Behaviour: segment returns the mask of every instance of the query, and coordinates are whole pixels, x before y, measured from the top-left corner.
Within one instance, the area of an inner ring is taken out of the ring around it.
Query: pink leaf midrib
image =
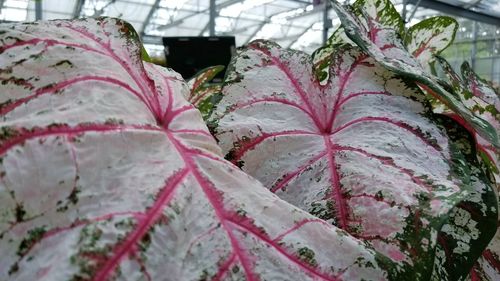
[[[363,60],[367,58],[367,56],[366,55],[362,55],[356,59],[349,69],[345,74],[340,76],[341,81],[339,89],[337,93],[337,97],[330,117],[328,121],[325,129],[330,131],[333,127],[335,123],[335,119],[338,114],[342,104],[342,97],[344,93],[344,90],[347,84],[347,82],[356,68]]]
[[[229,228],[226,223],[224,207],[218,202],[219,200],[217,196],[210,186],[198,171],[195,164],[193,159],[185,153],[185,149],[181,143],[172,135],[167,131],[167,137],[173,144],[175,148],[178,152],[182,158],[188,170],[190,171],[197,181],[206,197],[212,206],[216,215],[221,221],[221,227],[224,229],[228,236],[233,250],[238,257],[244,269],[246,276],[249,281],[257,281],[256,277],[254,276],[243,252],[237,240]]]
[[[330,174],[331,174],[330,179],[331,184],[333,201],[337,202],[336,203],[337,209],[337,220],[339,223],[339,227],[349,232],[348,219],[348,210],[347,203],[342,193],[341,187],[340,178],[337,171],[335,158],[333,146],[330,139],[328,135],[325,135],[324,138],[328,159],[328,163]]]

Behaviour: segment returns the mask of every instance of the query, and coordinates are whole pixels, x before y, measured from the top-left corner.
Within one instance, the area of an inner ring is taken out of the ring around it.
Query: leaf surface
[[[336,11],[342,23],[347,36],[378,62],[383,65],[388,69],[415,81],[429,93],[433,94],[436,98],[462,117],[469,125],[474,127],[477,132],[495,146],[500,146],[496,132],[492,125],[474,114],[464,106],[464,104],[451,93],[441,85],[439,79],[426,71],[415,57],[406,50],[401,34],[394,28],[386,25],[377,18],[363,12],[362,16],[358,16],[354,8],[347,6],[342,6],[333,0],[332,6]],[[382,1],[370,0],[365,0],[374,3],[390,2],[387,0]]]
[[[31,24],[4,24],[0,26],[0,101],[2,105],[0,111],[0,280],[209,280],[337,280],[386,279],[391,265],[360,241],[283,201],[221,157],[221,152],[202,120],[199,112],[184,99],[190,90],[177,73],[142,61],[138,37],[130,25],[116,19],[101,18],[84,20],[39,22]]]
[[[472,70],[467,62],[462,63],[462,76],[458,75],[444,58],[437,57],[439,64],[447,76],[450,83],[456,93],[466,107],[471,111],[490,123],[495,129],[497,136],[500,131],[500,99],[494,88],[481,78]],[[489,141],[480,136],[476,130],[472,127],[467,125],[465,121],[449,110],[437,108],[437,110],[442,111],[456,119],[461,123],[474,135],[478,152],[478,156],[482,158],[490,170],[495,173],[496,183],[500,182],[499,171],[499,158],[500,152],[498,148],[491,145]]]
[[[461,231],[480,234],[468,239],[467,244],[483,249],[494,234],[483,230],[491,219],[496,220],[496,199],[489,182],[474,178],[474,184],[470,183],[471,171],[428,107],[417,89],[383,67],[357,48],[347,45],[337,48],[332,57],[328,84],[320,85],[314,74],[312,59],[305,53],[284,49],[267,41],[255,41],[239,53],[230,67],[222,99],[214,113],[215,135],[227,158],[258,179],[273,192],[285,200],[369,243],[380,253],[398,265],[396,276],[400,278],[428,280],[436,259],[434,255],[438,236],[455,248],[461,249],[461,238],[452,235],[456,223],[448,221],[453,213],[478,212],[479,216],[466,218],[471,227]],[[447,223],[450,231],[441,232]],[[482,197],[489,199],[483,205]],[[469,251],[463,251],[464,256],[468,256]]]

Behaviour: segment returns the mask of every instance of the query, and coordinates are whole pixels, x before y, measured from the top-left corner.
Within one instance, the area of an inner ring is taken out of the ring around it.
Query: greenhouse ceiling
[[[118,17],[130,22],[141,35],[148,46],[154,49],[154,45],[161,45],[160,36],[189,36],[234,35],[238,46],[256,38],[273,39],[283,46],[310,51],[320,46],[325,38],[339,22],[334,12],[325,5],[323,0],[159,0],[43,0],[39,1],[27,0],[0,0],[0,21],[33,21],[37,19],[56,19],[104,16]],[[500,26],[500,0],[394,0],[397,9],[404,14],[409,25],[423,18],[442,13],[443,9],[456,16],[467,17],[480,21],[484,18]]]

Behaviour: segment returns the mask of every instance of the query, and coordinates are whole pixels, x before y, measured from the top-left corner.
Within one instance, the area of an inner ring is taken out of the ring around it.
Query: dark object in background
[[[163,44],[165,47],[165,51],[167,66],[178,72],[187,80],[206,67],[217,65],[223,65],[227,67],[230,61],[231,57],[235,52],[235,37],[231,36],[215,37],[163,37]],[[224,75],[224,70],[213,79],[213,82],[222,82]]]

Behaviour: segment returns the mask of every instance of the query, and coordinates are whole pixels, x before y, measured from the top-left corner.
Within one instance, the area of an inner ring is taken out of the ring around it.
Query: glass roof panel
[[[259,38],[273,39],[284,45],[310,51],[322,44],[324,0],[215,0],[216,6],[215,35],[235,35],[238,46],[245,43],[252,39]],[[42,19],[106,16],[118,17],[130,22],[140,34],[156,38],[147,42],[162,42],[159,38],[150,36],[207,36],[209,32],[209,0],[46,0],[42,0]],[[0,12],[0,21],[35,21],[35,1],[29,0],[4,0]],[[500,0],[432,0],[443,2],[499,17],[500,24]],[[408,27],[421,19],[443,13],[422,7],[414,10],[415,5],[406,5],[407,15],[414,15],[409,21]],[[482,27],[477,36],[498,37],[498,29]],[[469,23],[464,23],[461,29],[462,34],[456,38],[467,38],[471,36],[472,28]],[[338,19],[335,13],[330,10],[328,14],[333,26],[338,25]],[[393,0],[397,10],[401,13],[403,9],[403,0]],[[77,10],[78,3],[83,3],[81,10]],[[330,28],[328,34],[332,33],[335,28]],[[352,2],[355,0],[347,0],[342,2]]]

